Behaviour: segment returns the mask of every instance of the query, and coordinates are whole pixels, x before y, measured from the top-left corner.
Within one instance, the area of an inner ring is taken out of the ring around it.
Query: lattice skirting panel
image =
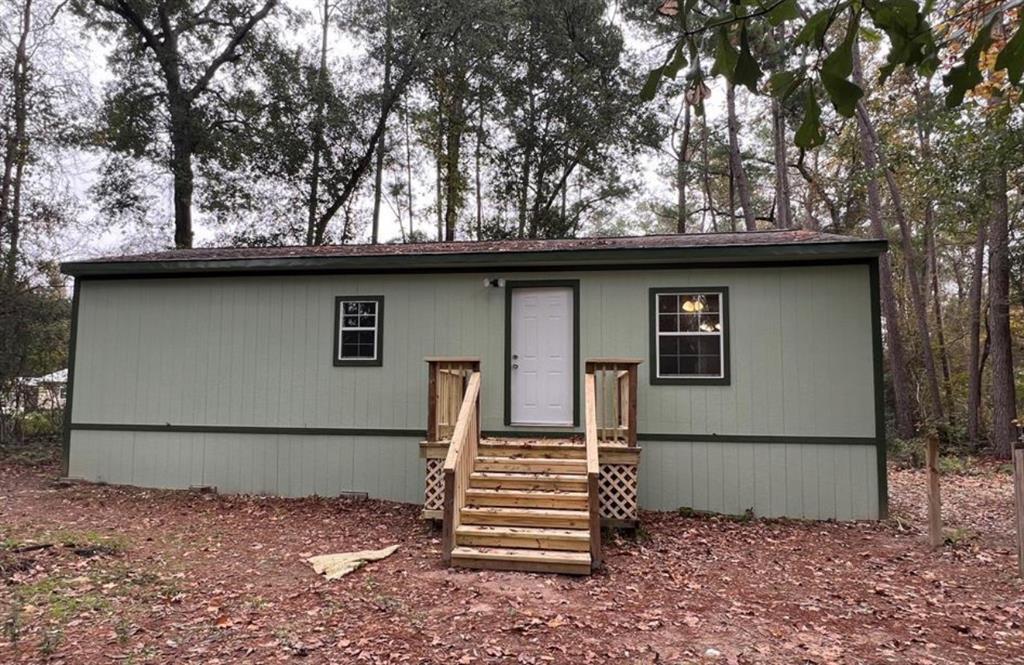
[[[605,519],[635,522],[638,518],[637,486],[638,482],[638,467],[634,465],[612,464],[602,464],[600,468],[599,487],[601,517]]]
[[[425,491],[424,502],[424,510],[443,510],[444,492],[444,480],[443,471],[444,459],[426,459]]]

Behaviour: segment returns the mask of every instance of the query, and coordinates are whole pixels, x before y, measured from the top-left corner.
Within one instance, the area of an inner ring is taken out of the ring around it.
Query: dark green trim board
[[[879,518],[886,519],[888,515],[887,450],[885,416],[884,381],[884,355],[882,333],[879,270],[879,259],[876,257],[866,262],[869,273],[874,382],[875,402],[875,425]]]
[[[649,380],[651,385],[724,386],[731,383],[729,300],[729,287],[717,286],[697,287],[687,286],[685,287],[654,287],[649,289]],[[659,294],[694,294],[719,292],[721,296],[722,352],[722,376],[705,378],[697,377],[662,378],[658,376],[657,319],[658,314],[657,299]]]
[[[563,266],[578,271],[606,264],[615,269],[647,268],[651,264],[662,263],[674,267],[704,267],[730,261],[742,264],[751,261],[779,262],[809,260],[863,259],[875,257],[885,250],[886,241],[852,240],[845,242],[656,248],[572,249],[507,252],[475,252],[440,254],[406,254],[365,256],[301,257],[151,261],[87,261],[62,263],[61,271],[72,276],[118,276],[212,274],[267,274],[325,272],[405,272],[426,271],[455,272],[461,269],[485,271],[519,268],[535,270]]]
[[[580,354],[580,279],[567,279],[565,280],[523,280],[507,281],[505,285],[505,323],[504,401],[504,425],[509,426],[514,425],[511,421],[512,309],[512,293],[515,288],[567,287],[572,289],[573,297],[572,313],[573,317],[573,427],[578,427],[580,422],[581,367]]]
[[[695,433],[678,434],[670,433],[641,433],[637,434],[640,441],[678,442],[683,443],[744,443],[767,444],[798,444],[821,445],[855,445],[872,446],[876,445],[876,439],[872,437],[838,437],[816,436],[762,435],[699,434]]]
[[[82,431],[143,432],[226,434],[340,436],[424,437],[426,431],[415,429],[383,428],[305,427],[281,427],[217,425],[102,423],[72,423],[69,429]],[[697,443],[804,444],[811,445],[856,445],[873,446],[877,444],[874,437],[837,437],[762,435],[730,435],[678,433],[638,433],[638,439],[642,441]],[[491,438],[528,438],[549,439],[582,436],[583,432],[560,430],[484,430],[481,435]]]
[[[134,424],[116,423],[73,423],[69,429],[84,431],[139,432],[190,433],[225,434],[305,435],[326,436],[384,436],[425,438],[425,430],[411,429],[363,428],[309,427],[278,427],[219,425]]]
[[[69,471],[72,414],[77,340],[80,298],[81,289],[83,280],[75,277],[73,288],[68,355],[68,375],[65,396],[64,419],[62,449],[62,476],[67,476]]]
[[[338,367],[379,367],[383,365],[384,296],[355,295],[335,296],[333,364]],[[343,302],[353,302],[352,301],[377,302],[375,358],[369,359],[341,358],[340,353],[341,317],[341,307]]]

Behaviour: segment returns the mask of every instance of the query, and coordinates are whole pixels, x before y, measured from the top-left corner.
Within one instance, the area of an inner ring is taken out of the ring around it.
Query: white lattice
[[[602,464],[599,479],[600,511],[602,518],[633,521],[638,520],[637,487],[638,476],[636,465],[611,464]]]
[[[426,459],[426,465],[424,510],[442,510],[444,498],[444,482],[443,471],[444,459]]]

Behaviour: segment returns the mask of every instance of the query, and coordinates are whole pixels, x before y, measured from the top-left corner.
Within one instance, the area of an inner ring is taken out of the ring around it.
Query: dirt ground
[[[919,471],[890,471],[892,519],[884,523],[819,523],[682,516],[674,513],[644,513],[642,530],[634,537],[609,536],[604,569],[589,578],[452,570],[441,566],[439,533],[419,520],[416,507],[375,501],[320,499],[288,500],[54,483],[57,468],[0,462],[0,662],[109,663],[175,662],[206,663],[678,663],[701,662],[844,663],[848,662],[985,663],[1024,662],[1024,583],[1015,577],[1011,477],[994,465],[976,467],[973,473],[942,477],[950,540],[945,548],[932,552],[924,546],[924,477]],[[398,553],[336,582],[319,578],[302,559],[315,554],[379,547],[399,542]]]

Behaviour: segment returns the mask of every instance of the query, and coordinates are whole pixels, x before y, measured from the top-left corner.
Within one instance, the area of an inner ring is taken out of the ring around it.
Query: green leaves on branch
[[[863,4],[864,8],[870,16],[875,27],[885,33],[889,42],[889,51],[887,61],[880,71],[880,83],[884,83],[899,65],[916,68],[920,74],[927,76],[933,73],[938,65],[938,48],[934,40],[932,30],[918,4],[915,0],[865,0]]]
[[[813,83],[808,82],[806,90],[804,117],[802,122],[795,134],[795,142],[797,146],[805,150],[812,149],[824,143],[825,135],[821,122],[821,110],[814,91]]]
[[[640,94],[641,100],[646,101],[652,100],[656,94],[662,80],[665,77],[674,79],[678,73],[687,63],[683,50],[684,43],[681,40],[669,53],[664,64],[649,73],[644,86]]]
[[[863,95],[861,88],[847,79],[851,75],[853,67],[853,52],[860,21],[860,13],[852,9],[846,35],[843,41],[832,53],[827,56],[822,65],[820,76],[823,85],[837,112],[846,117],[852,117],[858,101]]]
[[[1021,24],[1012,38],[1008,41],[999,54],[995,63],[995,70],[1006,69],[1009,81],[1015,85],[1020,85],[1022,76],[1024,72],[1024,23]]]
[[[967,92],[982,82],[983,78],[978,63],[981,54],[988,49],[992,42],[991,31],[996,19],[994,16],[980,31],[972,43],[965,52],[963,62],[949,71],[943,78],[943,83],[949,88],[946,98],[946,105],[951,108],[959,105]]]
[[[769,38],[764,42],[783,56],[768,58],[766,62],[799,58],[810,65],[799,70],[774,71],[768,80],[768,92],[781,100],[789,99],[803,86],[808,99],[799,142],[802,148],[818,144],[822,139],[819,99],[826,97],[841,116],[852,117],[865,91],[851,80],[855,44],[859,35],[869,42],[879,42],[887,60],[880,70],[879,84],[884,84],[899,66],[906,67],[925,77],[933,75],[939,66],[939,47],[926,16],[932,12],[932,0],[839,0],[808,16],[802,16],[798,0],[730,0],[725,15],[720,0],[679,0],[673,3],[670,18],[678,24],[680,39],[666,57],[664,64],[651,72],[640,96],[646,100],[653,99],[664,76],[674,77],[687,60],[683,56],[684,41],[690,48],[691,75],[702,78],[697,45],[713,50],[714,64],[710,72],[756,92],[763,72],[750,43],[752,37],[756,45],[780,26],[791,26],[782,32],[793,35],[780,44]],[[992,26],[1002,15],[997,11],[964,54],[963,61],[942,79],[948,90],[947,106],[960,105],[966,93],[984,79],[977,66],[982,55],[991,45]],[[1019,27],[997,57],[995,69],[1006,69],[1009,82],[1019,86],[1024,75],[1024,27]],[[837,23],[846,17],[845,33]]]

